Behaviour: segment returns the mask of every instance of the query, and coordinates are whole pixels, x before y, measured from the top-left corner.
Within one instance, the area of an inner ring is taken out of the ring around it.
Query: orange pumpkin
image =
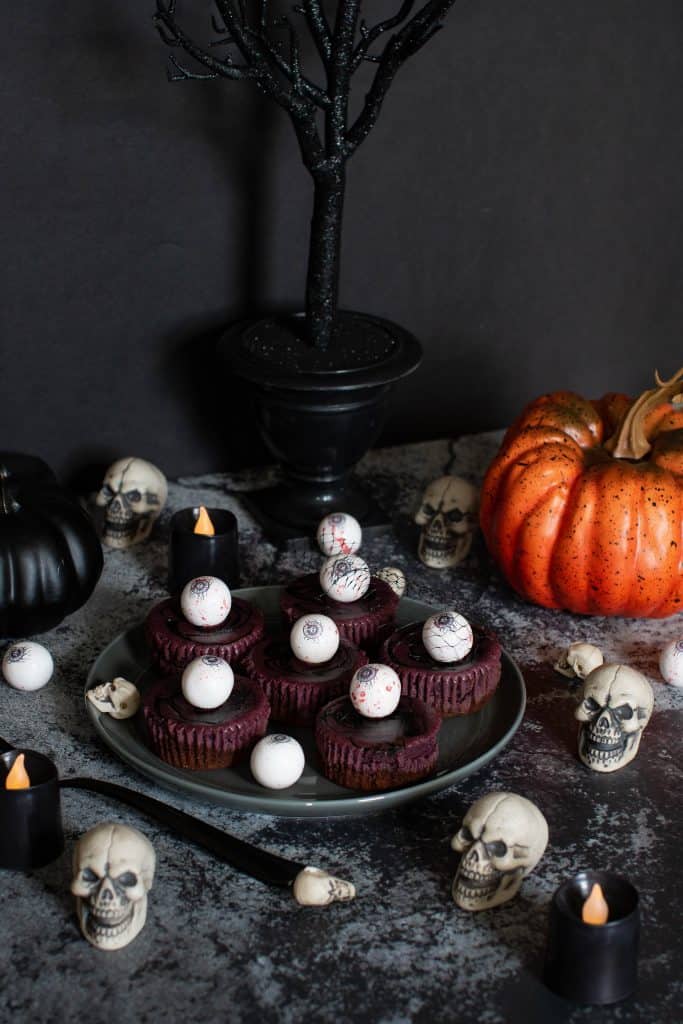
[[[683,369],[666,383],[656,376],[657,387],[644,393],[634,402],[623,395],[611,394],[592,402],[570,392],[556,392],[531,402],[507,432],[500,450],[488,470],[481,490],[480,523],[490,552],[514,590],[541,606],[579,613],[641,617],[667,617],[683,608]]]

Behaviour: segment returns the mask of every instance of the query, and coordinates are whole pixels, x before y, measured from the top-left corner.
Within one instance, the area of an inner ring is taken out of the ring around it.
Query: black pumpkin
[[[48,466],[40,459],[16,453],[0,453],[0,637],[28,636],[49,630],[86,602],[98,581],[103,565],[102,548],[90,518],[71,495],[60,487]]]

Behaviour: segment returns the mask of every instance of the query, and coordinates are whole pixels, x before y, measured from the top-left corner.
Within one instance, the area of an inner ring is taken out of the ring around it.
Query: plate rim
[[[271,796],[266,792],[256,795],[237,793],[228,788],[217,787],[207,792],[206,780],[193,780],[193,776],[158,759],[159,765],[116,743],[116,736],[102,725],[102,718],[111,721],[87,699],[87,691],[97,684],[99,677],[98,666],[111,650],[133,634],[144,629],[140,621],[118,634],[97,655],[87,675],[83,695],[86,711],[98,735],[109,749],[122,761],[165,788],[208,802],[248,813],[257,813],[280,817],[326,817],[359,815],[404,804],[439,792],[475,773],[501,753],[510,742],[521,725],[526,707],[526,688],[522,672],[516,662],[501,644],[502,656],[512,673],[516,686],[517,708],[511,723],[497,742],[473,760],[436,776],[432,776],[403,787],[366,794],[354,790],[352,796],[309,798],[292,796]],[[233,596],[248,600],[258,593],[283,591],[282,584],[233,589]],[[421,610],[438,611],[439,606],[410,597],[400,599],[420,606]],[[155,758],[154,754],[145,747],[146,757]]]

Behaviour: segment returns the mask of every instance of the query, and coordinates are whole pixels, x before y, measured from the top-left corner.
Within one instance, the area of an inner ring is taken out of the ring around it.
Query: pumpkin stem
[[[661,406],[678,398],[683,401],[683,367],[674,376],[667,381],[663,381],[656,370],[655,374],[656,388],[644,391],[629,409],[614,435],[605,442],[604,448],[616,458],[641,459],[652,449],[648,436],[648,417]]]

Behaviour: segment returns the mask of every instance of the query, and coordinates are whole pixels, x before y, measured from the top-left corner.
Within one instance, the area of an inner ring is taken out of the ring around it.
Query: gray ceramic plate
[[[363,814],[399,805],[443,789],[467,777],[495,757],[508,743],[520,725],[525,707],[525,689],[522,676],[515,662],[504,652],[501,682],[491,700],[477,714],[444,720],[439,737],[440,756],[435,774],[412,785],[376,794],[363,794],[340,787],[326,780],[315,768],[316,756],[311,729],[288,729],[302,744],[307,757],[303,775],[295,785],[283,791],[265,790],[252,779],[247,763],[233,769],[199,772],[176,769],[157,758],[145,744],[143,715],[124,721],[117,721],[97,711],[89,700],[85,701],[88,713],[104,742],[125,761],[160,784],[190,795],[241,810],[287,816],[315,817]],[[86,689],[119,675],[135,681],[143,694],[152,679],[149,654],[145,644],[142,626],[137,626],[120,635],[99,655],[88,676]],[[269,628],[274,631],[280,628],[279,603],[280,587],[260,587],[235,591],[236,595],[258,604],[264,611]],[[400,601],[397,617],[398,625],[427,617],[436,609],[424,603],[405,598]]]

